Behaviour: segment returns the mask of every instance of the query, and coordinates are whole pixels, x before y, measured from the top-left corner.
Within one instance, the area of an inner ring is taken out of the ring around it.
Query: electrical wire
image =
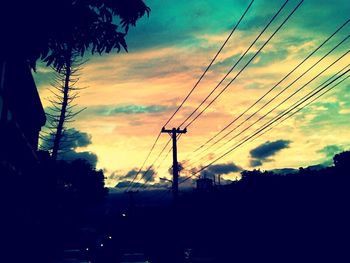
[[[222,45],[209,64],[205,70],[197,81],[193,87],[187,95],[182,102],[171,116],[166,122],[163,126],[164,127],[169,124],[169,123],[174,117],[191,95],[192,94],[211,67],[227,43],[230,39],[245,16],[252,5],[254,1],[255,0],[252,0],[232,30]]]
[[[252,0],[236,24],[233,28],[228,36],[216,54],[198,80],[182,102],[171,116],[166,122],[163,126],[164,128],[171,121],[176,114],[182,107],[199,84],[209,70],[212,65],[215,61],[232,36],[243,19],[251,7],[253,3],[256,0]],[[145,164],[149,158],[154,148],[160,137],[161,133],[162,132],[160,132],[157,137],[141,167],[130,183],[127,190],[131,189],[136,179],[141,172]]]
[[[221,91],[217,94],[211,102],[188,123],[185,127],[186,128],[187,128],[191,125],[207,110],[226,89],[230,86],[233,82],[245,69],[255,58],[261,51],[269,42],[274,36],[290,18],[300,6],[303,2],[305,0],[303,0],[299,2],[299,3],[287,17],[282,23],[274,32],[268,39],[260,48],[254,55],[245,65],[236,75]]]
[[[129,184],[126,190],[125,191],[125,192],[130,191],[133,186],[134,183],[136,179],[141,172],[146,163],[155,147],[161,135],[161,132],[159,132],[159,133],[156,138],[156,139],[153,144],[141,167],[139,169],[135,176],[134,176],[132,180]]]
[[[184,125],[198,110],[209,98],[220,86],[226,79],[241,61],[246,55],[267,29],[276,18],[286,5],[287,4],[289,0],[287,0],[274,15],[270,20],[268,23],[258,35],[250,45],[226,74],[221,80],[202,101],[188,116],[179,126],[180,127]]]
[[[286,112],[274,120],[274,121],[262,126],[258,129],[251,135],[246,137],[233,147],[231,148],[223,154],[218,157],[192,174],[188,179],[185,180],[189,180],[192,176],[193,177],[202,171],[206,169],[211,166],[219,160],[226,156],[230,153],[235,150],[239,147],[241,146],[252,138],[256,136],[268,128],[279,120],[291,111],[293,109],[290,109],[290,110]],[[302,102],[304,102],[308,100],[314,96],[319,92],[323,90],[345,75],[349,72],[350,72],[350,68],[343,73],[328,83],[321,89],[316,93],[312,94],[311,95],[307,97],[308,98]],[[349,76],[344,79],[344,80],[339,82],[333,86],[330,90],[332,89],[347,79]],[[298,103],[296,107],[301,106]],[[326,92],[321,94],[326,94]],[[321,96],[317,97],[318,98]],[[185,181],[181,182],[182,183]]]
[[[298,77],[283,89],[275,95],[268,101],[243,121],[217,140],[208,147],[203,150],[198,154],[195,157],[207,151],[227,137],[227,136],[231,134],[249,120],[253,117],[268,105],[293,85],[310,71],[330,54],[334,51],[347,40],[350,38],[350,35],[346,37],[335,46],[323,56],[315,63]],[[310,81],[308,84],[312,81],[316,79],[321,74],[327,70],[333,65],[346,55],[348,53],[346,53],[334,62],[323,71]],[[243,131],[244,131],[249,128],[256,123],[255,121],[255,123],[251,125]],[[222,148],[223,145],[216,149],[216,150]],[[306,83],[303,88],[307,85]]]
[[[252,104],[238,116],[235,118],[223,128],[213,136],[204,143],[194,150],[194,152],[196,152],[200,150],[213,140],[223,132],[230,127],[238,120],[243,116],[251,109],[261,101],[274,90],[285,80],[292,74],[300,67],[312,56],[319,50],[331,39],[343,28],[350,22],[350,19],[349,19],[344,23],[314,50],[291,70],[290,72],[279,81],[262,96]]]

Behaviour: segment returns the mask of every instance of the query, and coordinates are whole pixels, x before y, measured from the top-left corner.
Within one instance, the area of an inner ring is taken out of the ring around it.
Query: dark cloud
[[[231,173],[238,172],[242,171],[242,168],[233,163],[229,163],[225,164],[219,164],[213,165],[209,167],[205,170],[201,172],[201,175],[211,176],[228,174]]]
[[[129,105],[116,105],[114,106],[110,105],[96,106],[90,107],[81,114],[81,116],[87,116],[91,117],[92,115],[103,116],[129,115],[148,114],[152,114],[165,112],[173,110],[174,108],[173,106],[155,105],[139,105],[131,104]],[[142,123],[136,123],[136,125],[140,125]]]
[[[158,183],[148,184],[147,188],[148,190],[169,189],[170,185],[171,186],[169,182],[160,182]]]
[[[87,151],[81,152],[77,152],[73,150],[65,153],[62,153],[59,158],[60,159],[67,161],[73,161],[78,159],[82,159],[87,161],[89,163],[94,167],[96,167],[96,166],[98,159],[97,155],[95,153]]]
[[[66,130],[64,134],[64,138],[67,140],[63,140],[63,144],[62,147],[69,150],[60,154],[60,159],[62,159],[68,161],[73,161],[77,159],[81,159],[85,160],[89,163],[94,167],[96,167],[96,166],[98,159],[97,155],[95,153],[88,151],[77,152],[76,149],[80,147],[86,147],[92,143],[91,141],[91,137],[88,133],[82,132],[76,129],[73,128]]]
[[[147,184],[147,190],[153,190],[164,189],[169,188],[169,184],[167,183],[155,183],[151,184]],[[126,180],[118,182],[115,186],[115,188],[120,189],[125,189],[129,188],[131,181],[127,180]],[[145,183],[135,182],[131,184],[134,189],[143,189]]]
[[[291,141],[285,140],[279,140],[272,142],[268,141],[251,150],[250,152],[250,156],[251,158],[250,163],[251,167],[261,166],[264,162],[272,161],[271,157],[275,155],[280,151],[285,148],[289,148]]]
[[[147,106],[143,105],[125,105],[123,106],[118,106],[114,108],[110,109],[108,115],[127,114],[135,114],[152,113],[156,113],[163,112],[168,110],[168,106],[154,105]]]
[[[65,142],[65,146],[68,148],[73,149],[75,149],[79,147],[85,147],[91,144],[91,135],[87,134],[89,133],[82,132],[74,128],[73,128],[66,130],[64,133],[64,137],[67,137],[67,142]]]
[[[119,181],[115,187],[116,188],[124,188],[124,189],[129,187],[130,185],[130,181],[121,181],[120,183]],[[138,188],[142,186],[144,184],[135,182],[133,183],[133,187]]]
[[[135,169],[128,171],[127,174],[123,175],[125,176],[120,176],[120,179],[133,179],[138,172],[138,171],[135,167]]]
[[[195,188],[196,186],[196,181],[197,179],[186,177],[188,176],[181,176],[179,179],[180,185],[179,183],[179,188],[185,189],[188,188]],[[182,182],[184,183],[181,183]]]
[[[250,162],[250,166],[253,167],[257,167],[262,165],[263,164],[261,160],[257,159],[251,159]]]
[[[178,171],[181,172],[184,168],[183,164],[179,162],[178,165]],[[172,166],[168,169],[168,173],[171,175],[173,175],[173,166]]]
[[[142,171],[141,173],[143,177],[144,180],[148,182],[154,182],[155,180],[155,178],[157,174],[155,171],[156,170],[150,169],[146,174],[146,171]]]
[[[321,164],[315,164],[317,165],[312,165],[307,167],[306,169],[310,170],[317,171],[321,170],[328,166],[329,165]]]
[[[138,178],[143,178],[144,181],[150,182],[154,182],[157,174],[155,170],[152,168],[145,170],[139,172],[139,169],[135,168],[126,173],[125,175],[120,175],[119,177],[117,172],[113,172],[110,177],[121,180],[121,181],[125,180],[130,182],[130,180],[131,182],[138,173]],[[136,180],[136,181],[137,182],[139,179]]]
[[[106,179],[112,180],[116,180],[120,178],[119,172],[115,171],[113,172],[109,175],[108,174],[108,178]],[[107,171],[104,172],[107,173]]]
[[[269,171],[272,172],[275,174],[284,175],[296,174],[300,171],[298,169],[292,168],[284,168],[280,169],[274,169]]]
[[[61,149],[68,150],[74,150],[79,147],[85,147],[91,144],[91,137],[88,133],[82,132],[74,128],[72,128],[64,131],[62,137],[61,145]],[[46,136],[41,145],[42,149],[52,149],[54,140],[54,134],[51,134]]]
[[[272,156],[274,155],[281,150],[289,147],[289,145],[291,142],[287,140],[279,140],[272,142],[268,141],[251,150],[250,153],[251,157],[253,158],[262,159],[262,160]]]
[[[68,161],[73,161],[79,159],[85,160],[89,163],[95,168],[98,160],[98,156],[94,153],[89,151],[85,151],[77,152],[76,149],[80,147],[86,147],[92,143],[91,137],[88,133],[82,132],[74,128],[64,131],[61,143],[61,151],[59,151],[58,159]],[[54,138],[54,134],[49,134],[43,139],[41,144],[41,148],[45,150],[52,150],[53,146]]]

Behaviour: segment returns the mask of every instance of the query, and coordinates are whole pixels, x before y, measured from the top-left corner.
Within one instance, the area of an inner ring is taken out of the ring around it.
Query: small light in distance
[[[102,243],[99,245],[102,247],[105,245]]]
[[[113,236],[108,236],[108,240],[109,238],[111,241],[112,237]]]
[[[123,215],[121,216],[126,217],[126,214],[124,213],[121,214]]]

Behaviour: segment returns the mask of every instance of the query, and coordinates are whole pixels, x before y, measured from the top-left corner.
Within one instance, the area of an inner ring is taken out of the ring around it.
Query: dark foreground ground
[[[315,175],[305,170],[296,175],[280,176],[257,172],[248,174],[239,182],[201,192],[195,191],[182,194],[177,203],[167,202],[160,200],[151,204],[146,202],[142,195],[131,205],[125,200],[109,198],[104,206],[98,206],[83,213],[72,222],[72,217],[66,216],[52,222],[48,220],[44,225],[38,224],[35,228],[8,221],[2,227],[6,235],[2,236],[7,243],[2,244],[4,262],[57,262],[65,249],[81,249],[83,257],[94,263],[120,262],[124,253],[142,252],[153,263],[206,262],[235,262],[239,263],[250,262],[309,262],[350,262],[350,193],[349,189],[350,183],[348,170],[341,169],[334,174],[334,169]]]
[[[141,206],[129,207],[125,212],[115,213],[110,219],[107,229],[113,238],[101,251],[101,262],[119,262],[118,259],[122,253],[141,251],[146,254],[152,263],[179,262],[324,262],[350,262],[350,205],[349,176],[343,173],[339,175],[325,174],[318,177],[307,173],[303,175],[280,176],[253,174],[241,182],[203,192],[192,192],[182,195],[178,203],[158,206]]]

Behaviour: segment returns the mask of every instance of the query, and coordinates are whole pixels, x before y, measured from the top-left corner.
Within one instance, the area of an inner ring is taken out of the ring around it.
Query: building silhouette
[[[4,60],[0,62],[0,161],[3,166],[11,167],[11,169],[20,172],[34,165],[38,161],[37,154],[38,140],[41,127],[45,125],[46,119],[44,110],[29,66],[25,61],[15,61],[17,60],[8,61]]]
[[[213,180],[209,178],[203,177],[196,180],[196,187],[197,191],[204,192],[209,191],[213,189]]]

